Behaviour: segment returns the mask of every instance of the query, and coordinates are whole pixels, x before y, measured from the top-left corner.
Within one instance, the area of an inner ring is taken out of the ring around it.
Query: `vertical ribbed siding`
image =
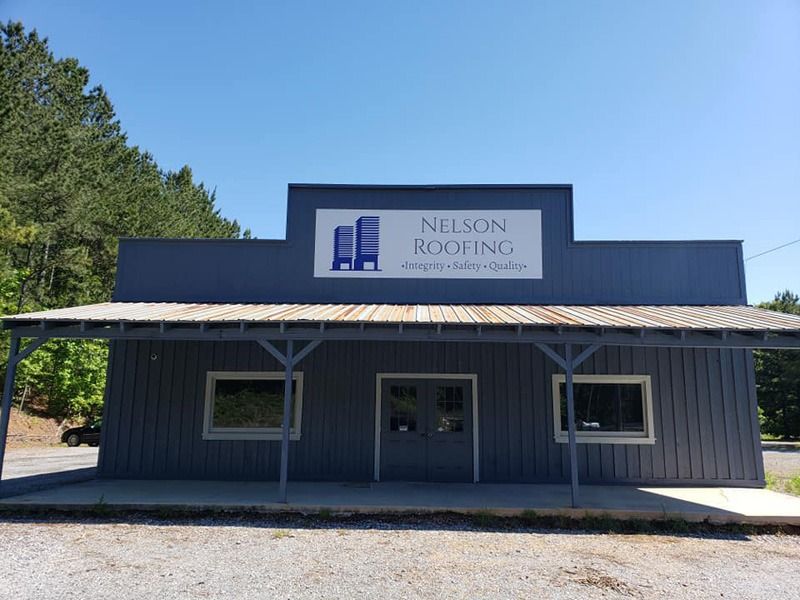
[[[292,187],[289,198],[286,242],[269,240],[123,240],[120,245],[114,298],[118,301],[299,302],[610,304],[743,304],[747,302],[741,274],[741,244],[737,242],[573,242],[572,191],[564,187],[513,189],[323,189]],[[484,283],[466,279],[327,278],[314,276],[315,209],[332,207],[358,209],[491,210],[540,210],[542,215],[542,279],[499,279]]]
[[[376,373],[474,373],[478,375],[480,466],[482,481],[517,482],[565,481],[568,476],[567,445],[554,442],[551,379],[557,368],[532,345],[469,343],[436,343],[326,342],[309,355],[298,368],[305,374],[301,441],[291,443],[290,478],[310,480],[370,480],[373,472]],[[112,344],[100,466],[103,477],[262,480],[278,477],[279,441],[204,441],[201,436],[207,370],[281,371],[281,366],[255,342],[201,342],[119,341]],[[729,482],[752,483],[763,480],[751,352],[734,350],[604,347],[578,368],[579,373],[650,374],[652,383],[656,445],[579,444],[579,471],[582,481]]]

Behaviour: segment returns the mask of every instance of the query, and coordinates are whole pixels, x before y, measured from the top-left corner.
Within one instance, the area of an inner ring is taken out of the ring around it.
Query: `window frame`
[[[654,445],[656,441],[654,429],[652,385],[650,375],[632,375],[594,374],[580,375],[573,375],[573,383],[633,384],[640,384],[642,389],[643,416],[645,432],[576,431],[576,443],[638,444],[645,445]],[[561,429],[560,385],[566,382],[566,374],[552,374],[552,388],[554,439],[556,443],[568,443],[568,432]]]
[[[261,440],[278,441],[282,439],[282,427],[256,428],[214,428],[213,423],[213,414],[216,384],[217,380],[249,380],[253,379],[285,381],[285,373],[281,371],[208,371],[206,375],[206,383],[202,440]],[[301,437],[302,407],[303,401],[303,371],[295,371],[292,375],[295,386],[295,401],[293,422],[290,426],[290,433],[289,437],[291,441],[298,441]]]

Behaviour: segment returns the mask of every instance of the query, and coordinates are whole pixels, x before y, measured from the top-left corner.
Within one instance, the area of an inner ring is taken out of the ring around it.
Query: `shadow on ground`
[[[453,513],[438,513],[390,515],[382,514],[334,514],[324,511],[312,514],[292,513],[259,514],[243,513],[193,512],[189,513],[116,511],[100,504],[93,509],[82,513],[61,513],[56,511],[0,513],[0,523],[34,523],[96,525],[117,524],[169,527],[237,527],[271,529],[343,530],[456,531],[594,535],[600,533],[616,534],[673,536],[747,541],[754,535],[800,535],[800,527],[767,525],[696,523],[676,519],[654,520],[622,520],[601,516],[578,518],[542,516],[532,513],[517,517],[507,517],[481,513],[469,515]]]

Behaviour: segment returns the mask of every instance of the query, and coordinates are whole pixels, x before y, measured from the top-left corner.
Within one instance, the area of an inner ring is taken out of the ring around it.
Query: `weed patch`
[[[800,496],[800,474],[790,477],[782,477],[771,472],[767,472],[765,475],[765,480],[766,488],[777,492]]]
[[[108,504],[105,500],[104,494],[101,494],[97,501],[91,508],[89,512],[94,516],[102,517],[111,515],[112,511]]]
[[[291,537],[295,537],[288,531],[284,530],[277,530],[272,533],[272,538],[277,540]]]

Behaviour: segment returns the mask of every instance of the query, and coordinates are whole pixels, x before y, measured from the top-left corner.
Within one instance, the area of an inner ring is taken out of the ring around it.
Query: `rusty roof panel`
[[[645,306],[531,305],[347,304],[241,304],[112,302],[1,317],[4,321],[16,324],[50,322],[76,322],[185,323],[334,322],[388,324],[409,323],[454,325],[591,327],[696,330],[800,331],[800,316],[774,312],[750,306],[725,306],[649,305]]]

